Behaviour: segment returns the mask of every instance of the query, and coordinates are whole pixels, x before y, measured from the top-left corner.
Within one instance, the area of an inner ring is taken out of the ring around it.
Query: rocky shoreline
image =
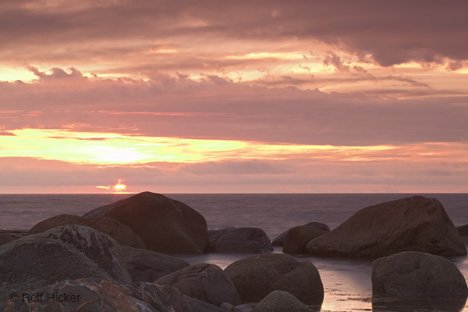
[[[456,228],[438,200],[416,196],[365,207],[332,231],[326,224],[312,222],[294,227],[271,241],[263,230],[256,228],[231,228],[210,230],[203,216],[188,205],[159,194],[145,192],[93,210],[81,216],[61,215],[41,221],[28,231],[0,230],[0,311],[185,311],[189,312],[242,311],[319,311],[325,295],[319,270],[309,261],[302,262],[289,255],[305,255],[327,257],[363,258],[374,260],[372,271],[372,302],[375,310],[393,308],[402,312],[407,306],[458,312],[464,307],[468,293],[464,276],[447,257],[465,257],[468,238],[468,226]],[[200,263],[190,265],[178,255],[198,255],[204,253],[225,253],[246,254],[245,258],[235,261],[223,270],[214,264]],[[283,247],[283,254],[272,253],[274,245]]]

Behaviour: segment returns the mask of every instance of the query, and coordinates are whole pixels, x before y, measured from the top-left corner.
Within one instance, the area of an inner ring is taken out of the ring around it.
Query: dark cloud
[[[57,54],[73,56],[76,50],[80,55],[91,49],[94,55],[101,53],[105,55],[114,49],[117,54],[122,53],[121,49],[129,50],[129,42],[136,43],[135,49],[140,49],[150,42],[155,40],[166,41],[189,40],[218,47],[221,42],[236,39],[240,40],[271,41],[293,39],[304,40],[304,45],[309,40],[316,40],[347,49],[363,57],[370,55],[379,63],[386,66],[409,61],[436,62],[447,57],[455,61],[468,59],[468,27],[467,23],[468,2],[461,0],[438,1],[426,0],[391,0],[375,1],[371,0],[339,1],[299,0],[286,1],[273,0],[220,2],[213,0],[171,1],[167,0],[153,1],[132,1],[94,2],[82,2],[68,1],[56,6],[36,4],[32,1],[18,1],[16,6],[11,4],[0,6],[0,37],[2,58],[20,59],[22,55],[31,57],[34,53],[53,56]]]

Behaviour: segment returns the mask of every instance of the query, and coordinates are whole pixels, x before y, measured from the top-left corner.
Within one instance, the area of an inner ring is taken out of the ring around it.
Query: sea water
[[[263,229],[272,239],[284,231],[294,226],[313,221],[326,223],[333,229],[361,208],[386,201],[406,197],[412,194],[168,194],[169,197],[182,201],[199,211],[206,219],[210,230],[229,226],[240,227],[258,227]],[[130,195],[117,194],[87,195],[88,194],[58,195],[0,195],[0,229],[28,229],[43,219],[63,213],[81,215],[94,208],[125,198]],[[371,296],[371,262],[363,260],[338,259],[307,257],[297,257],[302,261],[312,261],[319,271],[325,288],[325,297],[321,311],[372,311]],[[448,214],[456,226],[468,224],[468,194],[420,194],[425,196],[439,199],[443,204]],[[233,255],[210,254],[186,258],[190,263],[207,262],[216,264],[223,268],[246,255]],[[468,257],[452,258],[467,280],[468,274]],[[282,252],[277,247],[274,252]]]

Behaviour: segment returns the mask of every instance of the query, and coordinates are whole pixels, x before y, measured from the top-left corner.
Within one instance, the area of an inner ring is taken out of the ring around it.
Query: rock
[[[234,307],[232,311],[233,312],[252,312],[254,310],[254,306],[256,305],[247,303],[246,304],[242,304]]]
[[[282,233],[273,240],[272,243],[273,246],[284,246],[285,240],[286,242],[286,237],[289,230],[286,231]],[[326,224],[318,222],[311,222],[300,226],[309,226],[313,227],[317,229],[321,229],[325,231],[330,231],[330,228]]]
[[[36,237],[41,237],[58,240],[71,246],[81,252],[91,260],[98,265],[98,267],[105,271],[116,281],[123,283],[128,283],[132,280],[125,266],[121,264],[120,259],[122,256],[122,251],[120,245],[108,235],[97,231],[89,227],[80,225],[66,225],[53,228],[45,232],[33,235]]]
[[[10,242],[22,237],[26,234],[26,231],[16,230],[0,230],[0,245],[2,245]]]
[[[191,312],[225,312],[224,310],[216,306],[189,296],[185,295],[183,296],[185,300],[185,301],[189,307]]]
[[[173,273],[167,275],[155,281],[156,284],[172,286],[176,288],[183,294],[218,306],[223,302],[227,302],[235,305],[240,303],[239,295],[233,283],[219,267],[213,264],[200,263],[182,269]]]
[[[42,221],[35,225],[29,230],[28,234],[35,234],[43,232],[57,226],[70,224],[85,225],[93,228],[100,232],[104,233],[110,236],[120,244],[137,248],[145,248],[145,245],[142,239],[137,235],[126,225],[114,219],[108,218],[90,218],[88,219],[78,216],[62,214]]]
[[[162,195],[149,192],[143,192],[117,202],[93,210],[84,215],[85,218],[96,218],[107,217],[115,219],[126,225],[144,241],[146,248],[155,251],[172,254],[201,254],[207,246],[208,240],[207,224],[203,216],[193,209],[183,203],[169,198]]]
[[[318,224],[314,222],[306,225],[294,227],[287,231],[286,237],[284,243],[283,252],[289,254],[304,254],[306,245],[309,241],[326,233],[330,231],[326,229],[318,222],[319,226],[315,225]]]
[[[32,311],[69,311],[92,312],[98,311],[107,312],[123,311],[134,312],[171,312],[170,306],[165,306],[158,299],[158,304],[154,306],[135,297],[132,291],[127,287],[123,285],[119,285],[112,281],[107,279],[98,280],[94,279],[79,279],[62,281],[35,291],[31,294],[38,294],[43,302],[23,302],[22,298],[15,303],[13,307],[13,311],[23,312]],[[68,295],[68,300],[59,301],[57,300],[47,300],[46,296],[51,294],[64,295]]]
[[[376,258],[403,251],[418,251],[447,256],[453,256],[466,255],[466,249],[458,234],[456,229],[439,201],[435,199],[431,199],[420,196],[406,198],[379,204],[362,209],[335,229],[312,240],[306,246],[307,253],[313,255]]]
[[[308,307],[295,297],[288,292],[279,290],[275,290],[270,293],[255,306],[254,312],[282,312],[286,311],[291,312],[309,312]]]
[[[135,297],[144,302],[150,305],[151,307],[156,308],[156,311],[163,311],[168,306],[171,310],[169,311],[186,312],[192,312],[190,308],[185,299],[178,289],[170,286],[164,285],[158,285],[151,283],[142,282],[138,282],[133,284],[131,288],[133,293]]]
[[[229,228],[217,230],[209,230],[209,251],[223,253],[264,253],[274,251],[270,240],[266,234],[262,229],[245,227],[246,228]]]
[[[21,238],[0,247],[0,303],[6,303],[8,299],[8,295],[13,292],[21,293],[31,291],[59,281],[89,277],[104,278],[109,278],[108,273],[101,268],[84,254],[72,246],[59,240],[32,235]]]
[[[373,302],[375,306],[380,302],[390,302],[395,305],[408,304],[422,308],[437,309],[459,311],[463,308],[468,294],[465,278],[455,265],[449,260],[439,256],[418,252],[408,251],[377,259],[373,262],[372,281]]]
[[[148,282],[152,282],[166,275],[188,266],[190,265],[185,261],[176,257],[156,252],[150,250],[134,248],[126,246],[121,246],[122,252],[121,262],[125,264],[126,268],[130,274],[133,281]]]
[[[221,304],[220,307],[222,309],[225,311],[232,311],[234,307],[235,306],[229,303],[225,302]]]
[[[311,262],[301,262],[290,256],[282,254],[262,254],[242,259],[235,262],[228,266],[225,270],[226,274],[230,277],[237,289],[241,297],[243,303],[257,302],[261,301],[264,297],[274,290],[283,290],[288,292],[293,295],[306,304],[311,305],[321,305],[323,300],[324,291],[321,279],[318,271]]]

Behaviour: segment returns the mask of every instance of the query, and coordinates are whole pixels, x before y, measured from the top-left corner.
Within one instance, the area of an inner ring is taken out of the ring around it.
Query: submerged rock
[[[310,312],[309,308],[294,296],[289,293],[285,291],[275,290],[269,294],[256,305],[253,312],[286,312],[284,311],[293,312]]]
[[[110,236],[120,244],[137,248],[145,248],[145,245],[142,239],[137,235],[126,225],[114,219],[108,218],[84,218],[79,216],[63,214],[46,219],[33,226],[29,231],[28,234],[35,234],[44,232],[54,227],[69,224],[86,225]]]
[[[298,226],[301,227],[310,227],[314,228],[318,230],[322,230],[325,232],[330,231],[330,230],[329,226],[323,223],[317,222],[309,222],[309,223]],[[277,236],[272,242],[273,247],[274,246],[284,246],[286,239],[287,234],[290,229],[286,231]]]
[[[144,192],[119,201],[93,210],[84,215],[85,218],[96,218],[107,217],[115,219],[126,225],[143,240],[148,249],[160,252],[174,254],[201,254],[207,246],[208,242],[208,234],[206,222],[202,215],[190,207],[183,203],[169,198],[162,195],[149,192]]]
[[[283,247],[283,252],[289,254],[304,254],[306,245],[309,241],[326,233],[330,230],[320,225],[318,227],[316,223],[309,223],[309,224],[292,228],[287,232]]]
[[[399,252],[412,250],[447,256],[453,256],[466,255],[466,249],[458,234],[456,229],[439,201],[435,199],[431,199],[420,196],[414,196],[367,207],[359,211],[334,230],[311,240],[306,247],[307,253],[313,255],[336,256],[377,258]]]
[[[150,250],[134,248],[126,246],[121,246],[122,251],[121,262],[125,264],[126,268],[131,276],[133,281],[148,282],[152,282],[166,275],[181,269],[190,265],[187,262],[179,258],[172,256],[156,252]]]
[[[188,296],[213,304],[217,306],[224,302],[227,302],[235,305],[240,303],[239,293],[233,283],[225,273],[217,266],[213,264],[200,263],[187,267],[158,279],[155,283],[161,285],[167,285],[175,287],[182,293]]]
[[[274,251],[270,240],[267,235],[262,229],[256,228],[245,227],[243,228],[228,228],[216,230],[209,230],[209,251],[224,253],[264,253]]]
[[[275,290],[283,290],[288,292],[296,297],[304,303],[310,305],[321,305],[323,301],[324,293],[323,285],[318,271],[311,262],[300,262],[293,257],[282,254],[263,254],[242,259],[235,262],[228,266],[225,270],[226,274],[230,277],[237,289],[241,297],[242,303],[258,302],[271,292]]]
[[[373,304],[377,306],[381,303],[397,306],[411,306],[419,309],[424,308],[440,310],[459,311],[465,304],[466,299],[468,295],[468,291],[464,276],[451,261],[442,257],[425,253],[408,251],[377,259],[373,262],[372,277]]]

